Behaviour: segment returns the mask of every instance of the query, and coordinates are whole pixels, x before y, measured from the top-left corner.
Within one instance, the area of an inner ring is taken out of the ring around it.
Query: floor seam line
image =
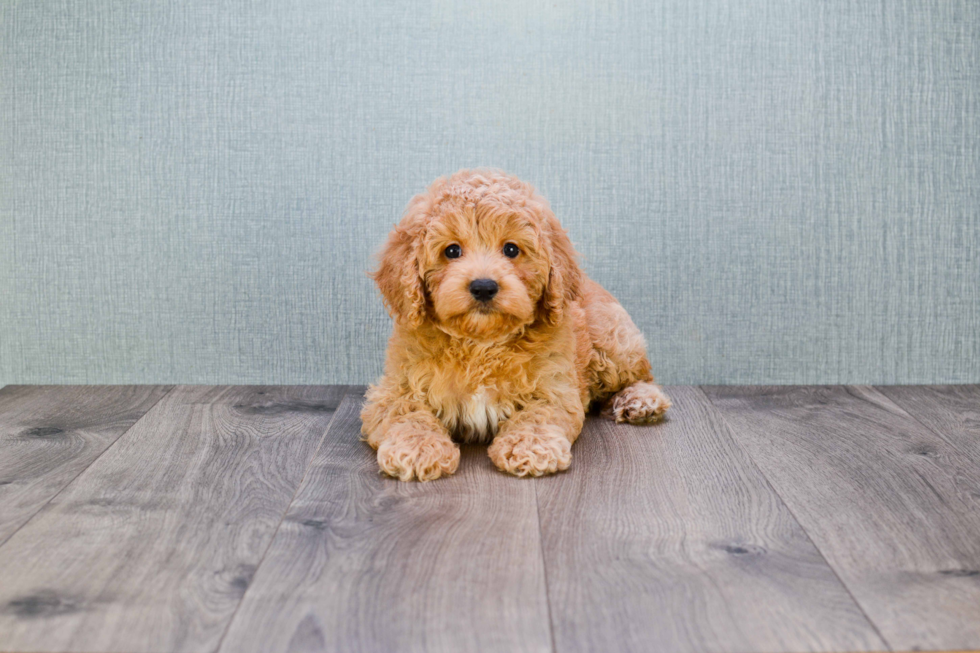
[[[338,413],[352,386],[346,384],[336,408],[321,436],[320,441],[310,457],[310,461],[289,502],[286,506],[273,532],[269,542],[255,567],[253,578],[257,575],[268,553],[277,538],[280,529],[308,475],[318,454],[324,443],[336,419]],[[243,593],[238,603],[229,618],[226,626],[214,649],[215,653],[220,650],[247,595],[252,586],[251,581]]]
[[[541,515],[538,488],[539,479],[535,479],[534,486],[534,501],[539,534],[539,551],[542,564],[542,570],[549,627],[549,635],[551,646],[551,652],[557,653],[557,644],[554,633],[555,632],[551,602],[551,597],[548,576],[547,565],[544,553],[544,538],[541,519]]]
[[[132,431],[156,406],[173,392],[179,385],[173,385],[156,401],[131,425],[118,436],[87,465],[83,468],[54,494],[37,509],[33,514],[0,543],[0,549],[7,544],[16,534],[30,523],[56,498],[62,493],[82,475],[86,471],[99,460],[124,437]]]
[[[879,395],[890,403],[916,423],[937,437],[953,449],[958,449],[957,445],[949,440],[947,436],[942,433],[921,420],[914,414],[882,391],[877,385],[869,385],[865,387],[871,388]],[[963,384],[966,385],[977,385],[975,384]],[[908,387],[916,387],[914,386],[905,386]]]
[[[739,443],[734,434],[734,428],[725,416],[723,410],[715,404],[702,385],[698,385],[697,387],[717,415],[723,422],[729,433],[730,440],[745,456],[754,469],[759,473],[767,485],[787,510],[815,550],[833,574],[868,623],[889,651],[896,651],[892,644],[883,634],[856,597],[850,588],[827,558],[791,507],[748,451]]]

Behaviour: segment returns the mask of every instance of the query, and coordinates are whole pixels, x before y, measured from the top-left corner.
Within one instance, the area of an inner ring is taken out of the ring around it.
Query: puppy
[[[460,455],[456,442],[489,442],[490,459],[500,470],[519,476],[540,476],[569,468],[572,445],[581,431],[587,409],[595,403],[617,421],[638,424],[659,421],[672,403],[653,380],[642,334],[616,299],[581,271],[572,244],[545,200],[528,183],[496,170],[463,170],[437,181],[412,201],[381,252],[379,269],[372,275],[396,324],[388,346],[384,376],[370,388],[361,414],[363,439],[376,450],[381,471],[402,481],[436,479],[456,471]]]

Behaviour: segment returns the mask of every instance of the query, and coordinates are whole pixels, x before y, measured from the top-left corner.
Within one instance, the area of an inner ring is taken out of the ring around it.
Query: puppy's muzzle
[[[484,302],[489,302],[497,294],[499,287],[496,281],[484,278],[473,280],[470,284],[469,289],[472,295],[477,301]]]

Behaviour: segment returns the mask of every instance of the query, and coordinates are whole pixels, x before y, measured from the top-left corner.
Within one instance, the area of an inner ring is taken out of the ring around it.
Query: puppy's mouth
[[[521,327],[524,323],[518,317],[510,314],[503,310],[494,302],[479,302],[471,305],[468,310],[441,321],[440,328],[451,334],[481,340],[497,340],[507,337]]]
[[[534,306],[530,299],[513,288],[514,280],[496,282],[500,285],[488,292],[482,287],[472,288],[472,281],[466,280],[463,284],[436,287],[432,292],[436,326],[452,336],[483,341],[497,341],[511,336],[533,321]]]

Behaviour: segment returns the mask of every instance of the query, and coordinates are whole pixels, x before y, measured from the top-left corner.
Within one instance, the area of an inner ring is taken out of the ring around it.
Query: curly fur
[[[426,192],[414,197],[381,252],[379,269],[373,275],[395,325],[388,347],[385,374],[369,391],[361,416],[364,439],[376,450],[381,471],[400,480],[432,480],[456,471],[460,453],[454,440],[473,442],[493,440],[487,453],[500,470],[520,476],[538,476],[567,469],[571,461],[571,447],[581,430],[587,409],[594,403],[604,407],[603,414],[622,422],[647,423],[661,420],[671,401],[653,381],[643,336],[616,299],[581,271],[573,245],[546,202],[528,183],[496,170],[464,170],[435,181]],[[477,302],[469,292],[469,282],[479,278],[495,279],[500,289],[489,305]],[[502,253],[507,242],[517,244],[521,253],[511,260]],[[460,245],[463,255],[453,260],[444,256],[446,246]]]

